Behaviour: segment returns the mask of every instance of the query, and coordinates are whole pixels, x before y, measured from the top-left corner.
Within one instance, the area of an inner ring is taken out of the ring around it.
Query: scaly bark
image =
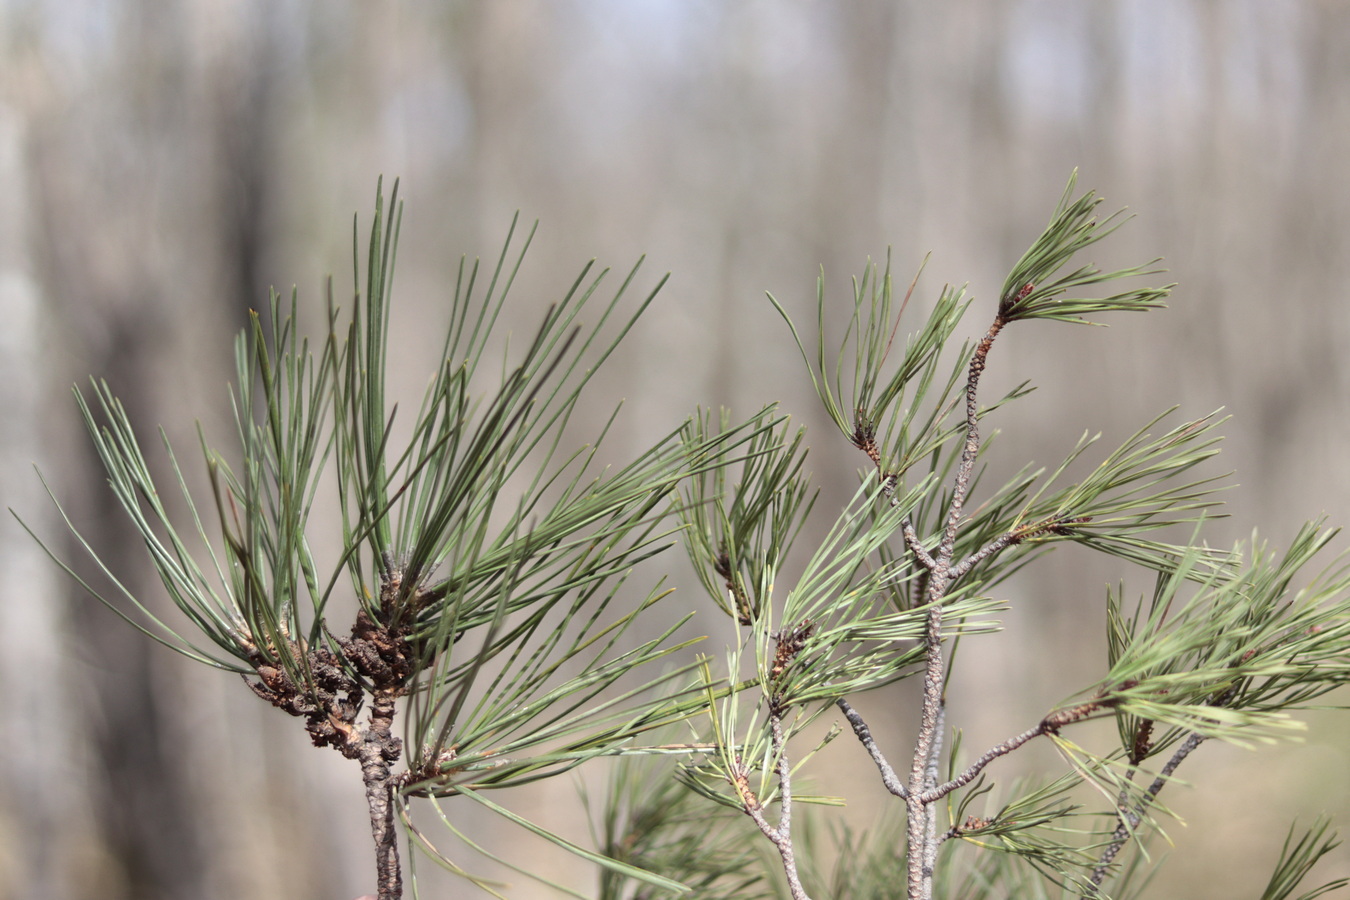
[[[401,756],[402,741],[391,733],[397,695],[395,690],[380,690],[373,695],[368,727],[354,742],[355,757],[361,764],[375,848],[378,900],[399,900],[402,896],[401,868],[394,817],[391,767]]]

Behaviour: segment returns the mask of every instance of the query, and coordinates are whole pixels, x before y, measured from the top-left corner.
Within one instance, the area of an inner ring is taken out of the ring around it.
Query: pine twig
[[[1102,708],[1102,703],[1094,701],[1052,713],[1035,726],[991,748],[956,777],[942,784],[931,787],[920,798],[923,802],[932,803],[973,781],[988,764],[1001,757],[1009,754],[1039,736],[1056,733],[1063,726],[1083,719]]]
[[[1103,851],[1089,878],[1090,889],[1082,896],[1088,898],[1100,896],[1100,887],[1118,854],[1143,818],[1145,806],[1154,800],[1186,757],[1205,740],[1205,736],[1194,732],[1187,737],[1161,770],[1133,810],[1120,809],[1121,821],[1113,834],[1110,842]]]
[[[777,828],[770,824],[764,814],[762,804],[749,788],[747,771],[737,771],[734,786],[740,796],[743,809],[778,850],[793,900],[811,900],[800,881],[796,863],[791,834],[792,797],[791,790],[791,769],[787,756],[782,724],[783,711],[773,702],[769,716],[773,751],[777,758],[776,772],[780,791],[780,816]]]
[[[910,520],[906,519],[902,524],[902,532],[906,546],[919,562],[930,580],[932,575],[939,567],[939,563],[927,551],[922,545]]]
[[[1043,520],[1013,529],[999,536],[952,567],[950,576],[953,581],[964,576],[976,565],[984,560],[996,555],[1004,549],[1045,534],[1064,535],[1070,533],[1068,529],[1072,526],[1089,522],[1091,516],[1078,516],[1056,515]]]
[[[856,735],[877,766],[884,785],[890,793],[903,799],[908,797],[908,791],[878,747],[865,720],[851,706],[845,698],[838,698],[836,703],[853,729]]]

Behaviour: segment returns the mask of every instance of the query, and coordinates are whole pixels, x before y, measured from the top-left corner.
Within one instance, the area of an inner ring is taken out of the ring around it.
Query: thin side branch
[[[1143,818],[1145,806],[1155,799],[1184,759],[1206,739],[1203,735],[1192,733],[1173,754],[1141,799],[1132,810],[1120,808],[1121,821],[1112,836],[1111,841],[1102,853],[1089,879],[1091,887],[1084,897],[1096,897],[1100,895],[1099,889],[1118,854]]]
[[[988,764],[1001,757],[1010,754],[1036,737],[1057,732],[1062,726],[1084,719],[1102,708],[1102,702],[1093,701],[1053,713],[1045,718],[1033,728],[1023,732],[989,749],[959,775],[947,782],[930,788],[921,795],[920,802],[932,803],[973,781]]]
[[[877,746],[869,727],[863,719],[844,698],[839,698],[836,703],[853,729],[856,735],[875,763],[880,773],[883,784],[890,793],[902,799],[908,797],[908,791]]]
[[[968,556],[959,563],[952,567],[950,577],[954,580],[961,578],[980,562],[995,555],[1010,546],[1016,545],[1025,539],[1015,531],[1010,531],[1000,536]]]
[[[1035,727],[1013,737],[991,748],[955,778],[924,792],[920,798],[922,802],[932,803],[973,781],[988,764],[1001,757],[1009,754],[1030,741],[1046,733],[1045,723],[1042,722]]]
[[[902,524],[902,533],[907,547],[924,569],[931,573],[937,570],[939,564],[923,547],[910,520],[906,518]]]
[[[976,565],[984,560],[993,556],[1010,546],[1014,546],[1032,538],[1048,534],[1065,535],[1070,533],[1069,529],[1072,525],[1083,524],[1091,520],[1090,516],[1070,517],[1066,515],[1056,515],[1039,522],[1022,526],[1002,534],[951,568],[949,577],[954,581],[964,576]]]
[[[769,716],[773,749],[777,757],[776,773],[779,781],[780,801],[780,819],[776,829],[764,816],[762,804],[749,788],[746,772],[738,772],[735,786],[741,798],[743,808],[763,833],[777,847],[793,900],[811,900],[800,881],[796,865],[791,833],[792,796],[791,791],[791,768],[786,754],[782,723],[782,711],[774,704]]]

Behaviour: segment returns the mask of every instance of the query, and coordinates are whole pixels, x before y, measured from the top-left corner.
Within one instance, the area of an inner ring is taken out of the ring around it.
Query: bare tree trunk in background
[[[0,543],[0,633],[6,636],[6,651],[0,654],[0,688],[5,692],[7,718],[24,737],[0,742],[0,817],[5,837],[4,868],[15,870],[10,878],[0,877],[0,895],[19,896],[15,889],[22,882],[23,896],[41,900],[57,900],[70,896],[71,877],[63,868],[69,849],[90,841],[88,824],[67,814],[83,800],[70,757],[82,741],[76,715],[72,715],[69,693],[78,677],[68,670],[68,647],[63,646],[60,606],[55,600],[66,588],[36,545],[12,532]],[[46,364],[40,286],[25,249],[32,211],[26,191],[14,187],[0,193],[0,338],[0,422],[0,479],[6,504],[36,513],[29,521],[50,535],[56,533],[56,515],[46,512],[46,499],[30,467],[41,455],[44,413],[53,398],[40,374]],[[28,122],[15,97],[0,98],[0,184],[25,185]],[[17,75],[28,60],[20,58],[9,70]]]
[[[85,857],[73,856],[60,837],[73,810],[59,808],[27,821],[24,833],[34,865],[21,874],[24,896],[85,896],[100,881],[110,897],[172,897],[201,895],[202,845],[180,776],[186,772],[163,756],[162,726],[165,713],[155,701],[151,655],[138,648],[136,634],[113,626],[105,613],[89,609],[75,586],[66,581],[50,595],[31,599],[55,613],[54,597],[64,593],[68,606],[83,613],[67,616],[69,647],[78,648],[79,670],[106,674],[81,685],[79,701],[64,693],[68,686],[36,669],[24,674],[25,696],[62,717],[60,729],[88,741],[84,759],[73,754],[75,744],[49,744],[33,759],[9,760],[14,784],[26,783],[25,770],[65,767],[64,782],[82,781],[91,794],[67,798],[84,813]],[[38,106],[31,109],[22,183],[29,185],[31,205],[27,239],[36,251],[32,264],[55,328],[46,365],[106,372],[138,421],[154,421],[156,393],[150,368],[159,356],[183,345],[170,339],[163,317],[155,313],[152,262],[134,222],[148,211],[136,205],[147,186],[146,172],[132,173],[138,160],[113,158],[107,147],[75,139],[71,131],[100,128],[94,109],[67,118],[58,86],[47,83],[29,96]],[[90,535],[115,558],[135,561],[143,555],[108,507],[111,499],[86,441],[73,438],[57,483],[86,522],[97,518]],[[39,392],[42,401],[70,410],[64,392]],[[134,590],[145,585],[131,573],[127,580]],[[26,73],[37,79],[46,74],[36,65]],[[121,233],[107,232],[110,222],[121,222]],[[120,74],[130,86],[134,72]],[[116,171],[116,185],[103,178]],[[78,551],[66,543],[68,557]]]
[[[268,248],[276,242],[272,203],[274,191],[271,181],[277,170],[275,106],[279,80],[292,57],[281,50],[274,6],[265,3],[251,18],[237,48],[216,58],[207,77],[205,110],[212,122],[208,131],[217,157],[213,162],[215,202],[220,218],[221,295],[239,305],[236,315],[241,329],[246,323],[246,310],[263,310],[270,289],[274,287],[285,297],[288,287],[285,283],[274,285],[264,274]]]
[[[43,362],[66,373],[52,380],[79,383],[91,373],[108,380],[136,423],[152,465],[161,459],[154,430],[161,422],[169,427],[189,479],[201,476],[193,435],[180,411],[185,401],[199,409],[223,410],[232,370],[227,336],[267,301],[261,267],[269,244],[268,175],[273,169],[271,107],[276,59],[266,11],[231,15],[204,3],[168,8],[149,2],[116,9],[117,54],[88,62],[97,92],[67,93],[71,85],[53,79],[31,95],[24,176],[11,182],[30,184],[33,266],[47,306],[54,352]],[[84,782],[87,799],[74,786],[65,811],[48,810],[25,835],[32,846],[22,896],[141,900],[236,897],[258,883],[288,886],[287,896],[334,896],[322,865],[303,872],[269,872],[265,855],[241,866],[239,852],[277,827],[263,781],[219,783],[241,741],[268,766],[267,751],[229,713],[240,685],[152,646],[68,582],[62,585],[68,607],[68,643],[77,653],[81,700],[72,702],[61,683],[28,673],[36,704],[61,713],[65,732],[83,733],[88,749],[83,757],[54,742],[45,749],[67,773],[42,782]],[[144,550],[127,529],[86,438],[63,426],[75,419],[68,395],[58,390],[51,402],[68,440],[57,486],[93,544],[118,564],[130,590],[150,602],[167,604],[158,585],[145,579]],[[84,823],[81,853],[61,839],[73,816]],[[257,834],[237,837],[238,806],[251,807]],[[11,761],[20,772],[46,760]],[[67,541],[65,556],[78,560],[79,548]]]
[[[151,235],[133,224],[153,217],[155,159],[74,158],[65,130],[78,123],[54,116],[40,125],[32,153],[36,216],[45,235],[44,282],[76,368],[102,374],[122,397],[133,420],[144,429],[164,419],[158,380],[176,368],[198,371],[212,362],[195,353],[190,360],[172,358],[190,346],[174,337],[173,319],[186,310],[168,306],[167,285],[157,283],[153,257],[136,237]],[[92,670],[108,673],[86,685],[88,709],[68,709],[88,732],[92,792],[87,810],[106,858],[93,877],[105,879],[111,897],[170,898],[207,895],[203,884],[205,841],[184,777],[189,774],[178,749],[166,746],[164,726],[177,712],[164,706],[165,660],[143,649],[139,634],[114,625],[106,612],[89,607],[89,599],[68,583],[67,604],[80,612],[69,617],[70,640]],[[153,596],[141,562],[145,550],[134,541],[104,483],[105,478],[86,440],[75,443],[65,469],[64,495],[77,498],[75,512],[81,522],[91,522],[88,537],[126,567],[128,587],[142,596]],[[174,42],[141,32],[135,60],[154,59]],[[164,127],[177,110],[132,109],[143,127]],[[117,73],[130,87],[139,76],[174,76],[134,70]],[[127,231],[113,236],[100,230],[119,218]],[[119,269],[118,273],[90,272],[91,261]],[[67,541],[64,555],[78,559],[78,546]]]

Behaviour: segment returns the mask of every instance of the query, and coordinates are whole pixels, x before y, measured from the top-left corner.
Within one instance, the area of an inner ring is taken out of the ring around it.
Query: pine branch
[[[978,425],[978,385],[990,350],[1004,322],[997,316],[986,335],[977,345],[969,363],[966,390],[966,435],[939,544],[933,554],[923,551],[912,526],[907,521],[904,528],[905,539],[918,564],[928,572],[929,601],[923,643],[925,664],[919,726],[907,790],[908,836],[908,889],[910,900],[931,900],[934,851],[937,840],[931,802],[924,800],[937,745],[944,682],[944,660],[942,650],[943,601],[954,580],[952,563],[957,531],[980,443]]]
[[[1092,889],[1083,896],[1092,897],[1100,895],[1098,889],[1103,882],[1120,850],[1133,834],[1141,821],[1147,807],[1168,783],[1172,775],[1189,754],[1205,740],[1204,736],[1193,733],[1175,751],[1133,809],[1123,808],[1119,811],[1121,821],[1088,878]]]
[[[883,784],[890,793],[904,800],[908,795],[908,789],[900,780],[878,747],[869,728],[863,719],[843,697],[835,701],[850,724],[858,738],[877,766],[882,778]]]
[[[780,710],[770,709],[769,723],[779,790],[779,821],[776,827],[768,822],[761,802],[748,785],[749,771],[738,760],[738,768],[733,774],[733,784],[744,811],[777,849],[793,900],[809,900],[798,874],[791,832],[792,797],[791,790],[791,768],[787,759]]]
[[[402,895],[402,875],[395,827],[391,767],[401,756],[401,741],[392,735],[392,726],[395,709],[396,692],[385,691],[374,694],[369,724],[356,749],[356,757],[361,765],[375,846],[378,891],[380,900],[398,900]]]

